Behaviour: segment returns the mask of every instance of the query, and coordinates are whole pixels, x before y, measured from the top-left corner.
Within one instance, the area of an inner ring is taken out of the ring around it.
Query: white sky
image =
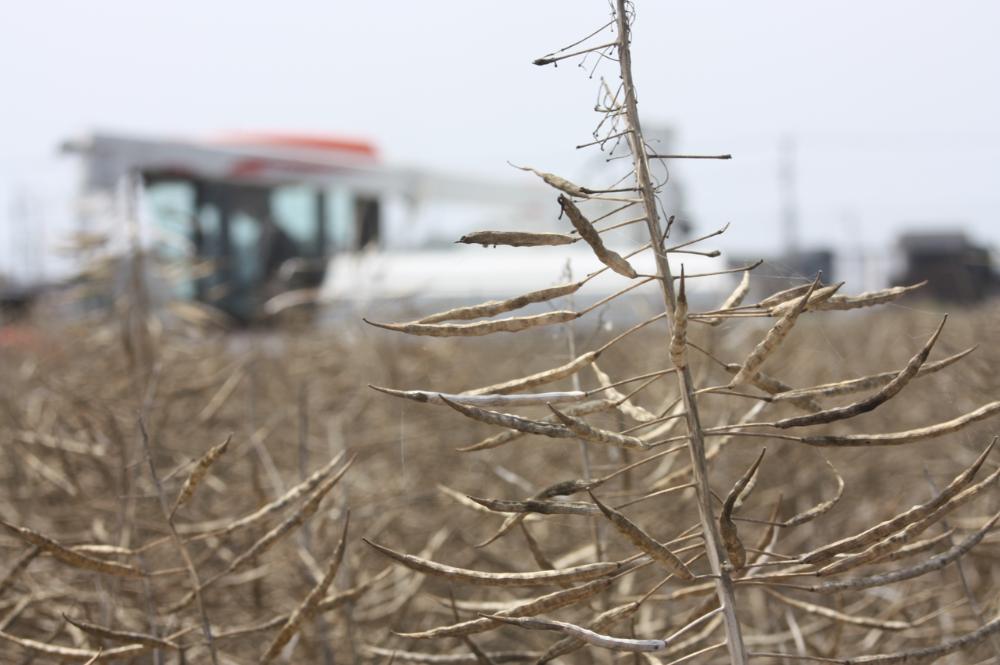
[[[170,0],[34,0],[0,4],[0,243],[0,272],[7,268],[26,232],[11,227],[15,200],[25,192],[42,208],[28,221],[59,229],[68,218],[69,165],[54,153],[60,139],[95,128],[195,135],[238,129],[330,132],[374,138],[389,161],[514,179],[506,159],[574,177],[587,173],[587,158],[572,147],[589,139],[596,82],[575,66],[535,68],[530,60],[583,36],[609,19],[606,0],[508,0],[504,2],[283,0]],[[1000,242],[1000,58],[1000,3],[989,0],[844,2],[639,0],[633,51],[644,123],[676,126],[679,151],[735,154],[732,162],[677,162],[672,171],[686,186],[691,216],[705,230],[733,222],[725,247],[757,252],[776,246],[779,227],[778,139],[790,132],[798,142],[798,187],[804,244],[887,246],[904,225],[964,227],[983,242]]]

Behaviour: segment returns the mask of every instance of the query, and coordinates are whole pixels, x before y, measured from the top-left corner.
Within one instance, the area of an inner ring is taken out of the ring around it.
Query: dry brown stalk
[[[630,263],[618,253],[608,249],[604,244],[600,236],[591,223],[571,200],[561,194],[557,201],[579,235],[591,248],[598,259],[616,273],[631,279],[637,277],[637,273]]]
[[[485,247],[502,245],[516,247],[545,246],[552,246],[572,244],[579,239],[565,234],[510,231],[478,231],[462,236],[458,242],[466,244],[479,244]]]
[[[338,572],[346,550],[347,536],[350,520],[350,512],[346,511],[343,528],[340,539],[331,558],[324,576],[315,586],[292,613],[274,638],[261,658],[261,663],[268,663],[275,659],[288,642],[301,627],[302,623],[317,613],[320,604]]]

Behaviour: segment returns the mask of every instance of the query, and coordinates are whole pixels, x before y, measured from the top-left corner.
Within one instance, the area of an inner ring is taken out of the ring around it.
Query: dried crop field
[[[219,663],[257,663],[281,633],[291,639],[275,651],[275,662],[406,662],[433,653],[426,662],[477,662],[476,649],[493,662],[532,662],[564,636],[480,619],[519,602],[586,586],[577,601],[543,615],[584,625],[606,609],[627,606],[624,618],[597,632],[622,637],[666,636],[713,609],[712,585],[671,579],[644,598],[664,577],[664,569],[646,564],[626,574],[545,582],[538,586],[494,586],[460,576],[427,575],[395,562],[362,540],[464,569],[501,573],[568,569],[598,561],[628,561],[639,550],[599,512],[586,492],[547,501],[553,514],[494,512],[466,497],[523,501],[556,483],[585,477],[578,440],[529,435],[485,451],[455,452],[499,431],[438,405],[402,400],[371,390],[367,385],[459,391],[538,371],[569,360],[567,325],[524,335],[515,354],[506,335],[460,340],[411,340],[355,323],[324,331],[293,329],[232,336],[171,327],[148,339],[146,365],[121,325],[95,323],[49,328],[33,347],[3,350],[0,428],[6,459],[0,492],[0,607],[4,662],[105,662],[211,662],[205,622]],[[756,577],[776,563],[869,527],[934,496],[986,448],[996,427],[987,421],[931,440],[881,448],[821,448],[778,439],[734,438],[710,464],[711,487],[721,500],[766,444],[768,449],[753,491],[735,513]],[[973,632],[997,614],[997,538],[989,533],[970,553],[918,577],[864,590],[817,593],[790,587],[735,586],[745,639],[750,650],[822,656],[912,650]],[[902,367],[940,322],[932,305],[847,317],[817,311],[801,322],[767,372],[800,388]],[[698,555],[695,497],[686,450],[660,456],[675,443],[645,450],[589,445],[589,476],[596,479],[652,457],[592,488],[593,495],[688,561]],[[948,420],[1000,394],[998,350],[988,343],[949,367],[911,382],[900,400],[826,432],[896,432]],[[1000,508],[994,483],[886,560],[861,569],[865,575],[907,567],[930,559],[973,535]],[[635,377],[670,365],[660,321],[602,355],[597,365],[611,376]],[[767,327],[727,324],[691,327],[691,342],[728,362],[739,362]],[[963,351],[997,325],[996,309],[954,313],[928,362]],[[664,663],[719,643],[723,631],[715,613],[653,657]],[[700,400],[705,428],[736,420],[757,401],[705,396]],[[655,412],[678,396],[669,375],[651,384],[629,403]],[[783,521],[836,497],[837,474],[844,478],[843,496],[822,515],[797,527],[772,528],[756,520]],[[400,637],[455,623],[482,620],[491,629],[461,637]],[[174,504],[203,454],[227,440],[231,441],[176,510]],[[591,648],[561,657],[560,662],[630,662],[643,656]],[[574,325],[577,348],[595,348],[620,330]],[[588,418],[595,426],[621,431],[635,422],[626,412],[614,411]],[[989,639],[945,662],[993,662]],[[715,363],[701,363],[696,385],[725,384],[728,374]],[[765,405],[770,419],[798,414],[788,402]],[[350,510],[343,561],[327,581]],[[509,515],[527,518],[483,548]],[[583,391],[601,387],[591,367],[578,373]],[[975,478],[980,482],[998,468],[995,451]],[[786,579],[789,585],[811,586],[828,580],[811,576]],[[518,411],[540,421],[549,410],[535,405]],[[689,662],[722,662],[721,650]],[[548,391],[570,390],[571,378],[547,386]],[[283,629],[297,607],[302,617],[291,631]],[[704,576],[704,562],[695,560],[689,569]],[[846,396],[824,400],[824,406],[851,401]]]

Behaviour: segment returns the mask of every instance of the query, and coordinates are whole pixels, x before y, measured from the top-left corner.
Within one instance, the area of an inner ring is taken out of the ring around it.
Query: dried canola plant
[[[492,385],[453,391],[371,386],[384,394],[436,408],[445,407],[497,431],[459,451],[484,454],[502,446],[523,445],[528,460],[538,451],[536,440],[563,446],[580,441],[582,472],[564,462],[555,481],[517,499],[482,497],[442,488],[461,508],[502,520],[490,538],[476,546],[482,554],[502,539],[524,540],[516,548],[537,570],[523,571],[523,562],[507,555],[495,560],[519,570],[495,572],[450,565],[365,540],[375,550],[402,567],[420,573],[471,599],[450,601],[454,622],[398,632],[396,646],[370,646],[367,653],[397,662],[452,663],[548,662],[585,648],[652,663],[824,662],[844,665],[924,663],[991,647],[1000,663],[1000,616],[985,615],[968,584],[955,602],[936,602],[932,573],[956,564],[991,533],[1000,513],[934,536],[926,532],[947,522],[957,508],[995,492],[1000,470],[989,470],[995,441],[984,440],[979,456],[928,500],[848,535],[822,528],[824,519],[849,494],[840,473],[830,465],[836,493],[790,516],[779,493],[766,519],[745,517],[760,477],[791,447],[872,448],[936,439],[942,442],[1000,411],[1000,402],[985,403],[946,421],[894,432],[859,433],[849,421],[887,405],[913,382],[962,360],[971,350],[927,362],[945,327],[945,318],[901,369],[797,389],[769,373],[802,320],[827,312],[860,309],[893,302],[920,284],[846,296],[817,276],[811,282],[745,305],[755,265],[747,266],[735,291],[716,309],[698,312],[688,304],[687,284],[701,275],[684,274],[684,253],[719,254],[691,248],[718,233],[670,247],[671,217],[663,224],[651,163],[675,159],[727,159],[729,155],[659,155],[644,140],[632,74],[630,38],[635,7],[626,0],[615,0],[612,21],[584,39],[534,62],[541,66],[574,59],[597,62],[593,70],[617,63],[617,86],[601,79],[600,121],[588,146],[631,160],[630,174],[607,188],[588,188],[536,168],[521,167],[558,192],[557,207],[571,226],[561,233],[479,231],[460,238],[463,243],[527,248],[585,242],[603,267],[581,279],[505,300],[458,308],[399,323],[367,323],[406,335],[461,338],[568,325],[634,288],[655,282],[663,310],[598,347],[550,369]],[[698,344],[704,330],[745,319],[771,320],[750,351],[740,359]],[[582,290],[590,280],[609,271],[627,282],[617,293],[584,310],[558,309],[555,303]],[[643,372],[617,379],[604,373],[597,364],[643,330]],[[649,242],[624,254],[610,248],[607,232],[632,224],[644,224]],[[720,449],[752,448],[756,459],[736,478],[719,477]],[[480,646],[500,631],[525,649],[488,651]],[[642,252],[652,253],[656,274],[642,276],[629,260]],[[489,600],[498,590],[545,588],[547,593]],[[675,385],[652,407],[648,393],[668,380]],[[542,314],[520,314],[521,309],[540,302],[554,307]],[[598,455],[614,467],[601,476],[591,472]],[[633,501],[615,501],[618,482],[626,482]],[[722,425],[705,426],[705,413],[726,415]],[[591,525],[590,531],[568,530],[567,519]],[[538,649],[534,631],[553,635]],[[724,497],[712,490],[724,481],[730,487]],[[445,638],[461,639],[460,652],[451,648]],[[594,388],[583,388],[588,372],[596,378]]]

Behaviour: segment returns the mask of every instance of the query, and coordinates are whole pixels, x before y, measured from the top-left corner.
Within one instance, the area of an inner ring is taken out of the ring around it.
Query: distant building
[[[995,292],[1000,284],[997,273],[993,269],[989,250],[983,246],[975,244],[961,232],[915,232],[901,235],[897,243],[903,265],[902,269],[892,280],[894,284],[914,284],[925,280],[929,283],[919,292],[922,296],[950,302],[965,303],[979,302]]]

